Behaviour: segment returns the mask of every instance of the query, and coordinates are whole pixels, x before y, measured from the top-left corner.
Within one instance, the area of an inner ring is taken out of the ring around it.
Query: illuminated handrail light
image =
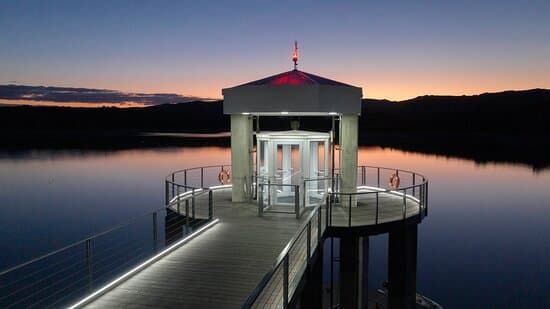
[[[67,308],[72,309],[78,308],[86,304],[92,300],[96,297],[101,295],[118,284],[122,282],[126,279],[137,273],[146,267],[152,264],[169,253],[173,251],[183,244],[195,237],[207,229],[211,227],[219,222],[218,217],[212,221],[197,230],[193,233],[187,236],[154,256],[137,266],[120,276],[105,285],[101,288],[72,305]]]

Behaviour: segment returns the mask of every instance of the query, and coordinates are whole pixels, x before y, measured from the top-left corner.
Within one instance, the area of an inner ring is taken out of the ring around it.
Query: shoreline
[[[424,131],[402,132],[360,131],[359,146],[373,147],[392,148],[404,151],[472,160],[479,164],[492,163],[502,163],[523,164],[530,167],[535,171],[541,171],[550,168],[550,143],[546,140],[547,136],[546,132],[537,133],[529,132],[428,132]],[[159,132],[144,132],[132,130],[106,130],[102,131],[76,130],[72,131],[40,130],[10,130],[0,132],[0,152],[13,153],[21,153],[37,150],[101,150],[112,151],[132,149],[184,147],[201,147],[206,146],[229,147],[230,143],[230,136],[227,132],[211,133]]]

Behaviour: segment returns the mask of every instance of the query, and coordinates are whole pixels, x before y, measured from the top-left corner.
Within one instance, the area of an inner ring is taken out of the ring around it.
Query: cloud
[[[209,100],[204,98],[174,94],[170,94],[158,93],[154,94],[136,93],[127,93],[119,91],[102,89],[80,88],[57,87],[39,86],[11,85],[0,85],[0,99],[13,100],[22,100],[43,101],[60,102],[103,103],[112,103],[124,105],[130,102],[135,103],[140,103],[146,105],[155,105],[169,103],[180,103],[198,100]]]

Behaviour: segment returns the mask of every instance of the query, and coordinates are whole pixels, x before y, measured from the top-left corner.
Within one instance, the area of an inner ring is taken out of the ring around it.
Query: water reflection
[[[480,164],[466,160],[407,152],[387,148],[363,147],[359,153],[359,164],[386,166],[418,171],[430,178],[430,215],[419,228],[418,271],[417,283],[418,291],[435,298],[447,308],[484,307],[543,307],[549,304],[550,287],[547,283],[550,276],[550,189],[550,170],[533,172],[531,168],[521,165],[488,163]],[[221,147],[180,147],[113,151],[34,151],[19,155],[15,153],[0,153],[0,269],[15,264],[82,238],[132,216],[148,212],[163,205],[163,178],[173,170],[196,166],[230,162],[230,149]],[[385,241],[372,240],[371,245],[371,261],[385,259]],[[369,276],[374,276],[373,282],[383,282],[385,278],[384,265],[370,270]]]

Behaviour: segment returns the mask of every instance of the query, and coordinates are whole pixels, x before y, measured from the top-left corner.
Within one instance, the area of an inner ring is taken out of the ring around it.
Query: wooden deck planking
[[[303,223],[308,213],[304,213],[301,220],[296,220],[294,215],[267,213],[262,217],[257,217],[257,204],[239,203],[232,204],[230,200],[230,188],[214,192],[214,217],[221,218],[219,223],[160,260],[87,305],[88,308],[169,308],[173,307],[186,308],[237,308],[241,306],[273,264],[278,255]],[[385,193],[381,193],[379,216],[386,221],[402,218],[403,198]],[[289,289],[292,290],[299,280],[300,270],[305,260],[306,237],[302,237],[291,251]],[[352,209],[353,225],[373,224],[375,211],[369,199],[369,205],[364,205],[367,201],[359,199],[359,207]],[[257,302],[278,306],[282,299],[282,278],[268,284],[268,288],[260,296]],[[196,196],[196,211],[197,217],[208,217],[207,193]],[[347,208],[335,207],[333,211],[333,225],[347,225]],[[411,215],[418,212],[418,203],[407,199],[407,214]],[[316,247],[317,233],[316,224],[312,224],[312,248]],[[282,276],[282,267],[276,272],[276,276]],[[185,213],[185,208],[180,203],[180,212]],[[323,213],[323,228],[325,218]]]

